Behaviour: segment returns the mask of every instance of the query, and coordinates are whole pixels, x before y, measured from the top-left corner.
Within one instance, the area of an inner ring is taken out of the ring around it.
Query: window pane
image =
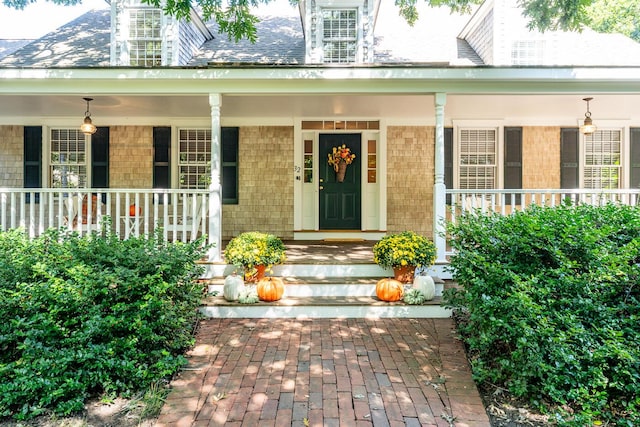
[[[86,149],[85,136],[80,130],[74,129],[51,129],[50,154],[50,178],[51,186],[55,188],[85,188],[87,184]]]
[[[542,64],[544,60],[544,53],[546,48],[544,40],[517,40],[512,43],[511,52],[511,65],[535,65]]]
[[[368,152],[371,154],[376,153],[376,140],[369,140],[368,143]]]
[[[330,63],[346,63],[355,62],[358,42],[357,25],[357,13],[356,9],[325,9],[322,11],[323,21],[323,37],[324,61]]]
[[[616,189],[620,187],[621,149],[621,130],[599,130],[594,133],[585,136],[585,146],[584,171],[583,179],[585,188],[594,189]]]
[[[309,183],[313,183],[313,140],[304,140],[304,166],[303,175],[304,181],[302,182]]]
[[[178,145],[179,149],[178,158],[179,188],[190,189],[207,189],[211,181],[211,129],[180,129],[178,133]],[[221,128],[222,160],[222,189],[223,203],[237,203],[238,192],[237,177],[238,141],[238,128]]]
[[[377,140],[368,140],[367,143],[368,150],[367,167],[367,173],[368,177],[367,179],[368,183],[376,183],[377,177],[377,157],[376,150]]]
[[[211,133],[209,129],[180,129],[178,145],[179,147],[179,182],[180,188],[187,189],[206,189],[210,183],[210,177],[211,171],[210,167],[211,159]]]
[[[51,165],[51,184],[52,188],[86,188],[86,166],[71,166]]]
[[[463,129],[460,131],[459,152],[459,188],[464,189],[494,189],[496,186],[496,163],[497,133],[495,129]]]
[[[129,38],[129,47],[130,65],[135,66],[157,66],[162,65],[162,41],[161,28],[162,18],[161,11],[157,9],[134,9],[129,11],[130,15]]]

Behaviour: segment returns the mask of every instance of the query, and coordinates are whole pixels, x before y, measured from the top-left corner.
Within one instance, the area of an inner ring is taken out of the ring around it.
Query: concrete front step
[[[210,293],[216,293],[218,297],[207,297],[201,308],[203,315],[211,317],[238,318],[242,317],[253,318],[380,318],[389,317],[412,318],[433,318],[450,317],[451,311],[440,306],[440,298],[419,306],[401,303],[390,303],[379,301],[375,296],[375,285],[382,277],[393,277],[392,269],[384,269],[374,263],[317,264],[291,263],[275,266],[267,275],[282,278],[285,284],[285,298],[277,302],[250,304],[228,303],[222,298],[224,278],[237,270],[234,266],[221,263],[204,263],[207,270],[204,280]],[[440,274],[446,274],[443,269],[436,266],[427,273],[436,277]]]
[[[336,277],[392,277],[393,273],[392,269],[386,269],[382,268],[376,264],[365,264],[288,264],[273,266],[270,275],[281,277],[315,277],[319,278]],[[240,269],[234,266],[221,263],[210,263],[204,262],[200,264],[206,268],[202,278],[209,279],[219,277],[225,277]],[[428,275],[439,277],[446,280],[451,279],[451,274],[446,268],[446,264],[439,264],[430,267],[427,271]]]
[[[200,310],[204,316],[211,317],[238,318],[382,318],[445,318],[451,316],[451,311],[442,307],[439,297],[422,305],[408,305],[402,302],[383,302],[372,296],[324,297],[297,297],[287,296],[276,302],[259,302],[255,304],[242,304],[235,302],[229,302],[220,296],[206,298]]]
[[[376,284],[380,277],[352,277],[319,279],[314,277],[282,277],[285,287],[285,295],[289,297],[310,298],[353,297],[374,297]],[[220,278],[208,281],[208,292],[220,295],[223,293],[224,279]],[[445,281],[444,289],[453,285]]]

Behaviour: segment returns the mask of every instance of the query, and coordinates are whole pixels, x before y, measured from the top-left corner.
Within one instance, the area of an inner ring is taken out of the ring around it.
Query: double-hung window
[[[79,129],[51,129],[50,140],[50,160],[49,164],[50,172],[50,186],[53,188],[86,188],[88,180],[87,153],[87,145],[85,136]]]
[[[322,13],[323,31],[322,36],[324,63],[353,63],[357,61],[358,39],[357,9],[323,9]]]
[[[142,66],[149,67],[162,65],[162,35],[161,31],[162,23],[162,12],[158,9],[143,9],[129,9],[129,60],[131,66]]]
[[[178,160],[179,188],[186,189],[207,189],[211,181],[211,129],[202,129],[180,128],[178,132]],[[222,198],[224,204],[238,204],[238,165],[239,129],[235,127],[222,127],[221,132],[221,160]],[[160,138],[155,143],[157,152],[162,151],[158,145]],[[163,147],[168,153],[169,147],[168,142]]]
[[[615,189],[620,188],[621,182],[621,146],[622,132],[618,129],[611,130],[599,130],[584,137],[584,146],[583,187],[589,189]]]
[[[211,131],[208,129],[180,129],[179,134],[179,161],[178,165],[179,173],[179,185],[181,189],[207,189],[210,182],[211,144]]]
[[[545,63],[546,44],[544,40],[533,40],[517,40],[512,43],[511,58],[511,65],[541,65]]]
[[[459,129],[458,154],[458,183],[457,188],[464,189],[493,189],[497,188],[497,159],[498,155],[497,151],[498,143],[496,129]]]

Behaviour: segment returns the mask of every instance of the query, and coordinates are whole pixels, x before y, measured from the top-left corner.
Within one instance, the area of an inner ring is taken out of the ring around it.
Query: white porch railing
[[[495,190],[469,190],[447,189],[447,216],[445,221],[455,223],[457,218],[466,212],[495,213],[506,215],[518,210],[522,210],[531,205],[555,206],[568,201],[574,204],[581,203],[593,205],[604,205],[610,202],[628,205],[640,205],[640,189],[603,190],[571,189],[529,189],[517,190],[513,189]],[[436,239],[445,239],[441,236],[436,236]],[[452,253],[447,249],[447,254]]]
[[[172,190],[168,189],[156,190],[128,189],[34,189],[0,188],[0,230],[23,228],[32,238],[39,235],[49,228],[65,227],[83,234],[96,230],[101,230],[103,220],[108,216],[111,220],[111,229],[123,238],[152,234],[157,228],[162,227],[164,239],[170,240],[191,241],[202,235],[208,234],[208,219],[209,193],[205,190]]]

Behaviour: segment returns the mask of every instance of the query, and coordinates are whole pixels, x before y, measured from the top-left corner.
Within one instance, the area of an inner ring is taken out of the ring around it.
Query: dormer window
[[[323,35],[322,41],[323,45],[324,63],[352,63],[357,62],[358,40],[358,34],[357,9],[322,9]]]
[[[130,63],[131,66],[137,66],[150,67],[162,65],[162,12],[158,9],[130,9],[129,32],[129,38],[128,42]]]

